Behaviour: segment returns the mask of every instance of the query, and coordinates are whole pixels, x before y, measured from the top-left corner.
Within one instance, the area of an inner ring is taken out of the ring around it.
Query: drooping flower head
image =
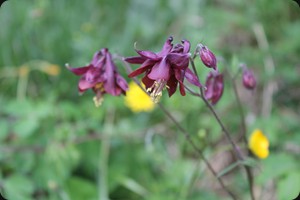
[[[208,48],[208,47],[201,44],[199,44],[199,49],[200,47],[199,54],[201,59],[204,65],[208,67],[209,68],[213,68],[215,71],[217,67],[217,61],[215,56]]]
[[[243,78],[243,83],[244,87],[250,90],[251,90],[255,89],[256,85],[256,79],[252,71],[247,68],[244,68],[243,71],[242,80]]]
[[[222,74],[217,71],[214,70],[210,71],[207,77],[205,86],[206,86],[205,94],[205,98],[209,100],[210,100],[213,105],[217,103],[221,97],[223,93],[224,89],[224,87],[223,74]]]
[[[92,88],[96,95],[94,98],[95,106],[100,106],[103,100],[103,96],[106,92],[114,96],[118,96],[125,93],[128,87],[126,80],[119,74],[115,65],[112,59],[112,57],[108,50],[109,49],[104,48],[99,51],[95,53],[92,60],[89,65],[82,67],[76,68],[72,68],[66,65],[68,69],[76,75],[81,76],[78,85],[78,89],[80,93],[84,93],[87,90]]]
[[[135,50],[140,56],[134,57],[125,58],[125,62],[126,61],[133,64],[141,64],[140,68],[137,69],[128,75],[131,78],[143,73],[145,73],[144,77],[142,78],[142,82],[145,84],[147,92],[149,92],[152,99],[156,104],[162,95],[162,91],[166,88],[168,92],[170,98],[176,91],[179,82],[180,91],[181,95],[185,96],[185,89],[183,83],[185,77],[190,83],[191,83],[199,87],[201,86],[197,78],[188,67],[189,63],[190,53],[190,42],[186,40],[182,40],[182,44],[176,44],[174,47],[172,43],[173,38],[169,37],[166,41],[161,51],[157,53],[151,51],[139,50]]]
[[[130,108],[133,112],[143,112],[141,111],[149,112],[153,110],[155,105],[153,101],[151,99],[135,82],[131,82],[130,84],[129,82],[129,88],[127,92],[126,91],[125,102],[126,106]]]
[[[253,154],[257,156],[257,157],[261,159],[265,159],[269,154],[269,142],[267,138],[260,129],[256,129],[251,133],[248,144],[249,148]]]

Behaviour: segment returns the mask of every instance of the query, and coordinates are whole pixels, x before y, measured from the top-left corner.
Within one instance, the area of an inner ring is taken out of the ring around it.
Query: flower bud
[[[200,52],[199,50],[200,57],[204,65],[205,65],[209,68],[212,68],[216,70],[217,65],[217,61],[215,55],[207,48],[208,47],[201,44],[200,45]]]
[[[255,88],[256,86],[256,79],[252,71],[247,69],[244,69],[243,71],[243,75],[242,80],[243,78],[243,84],[245,88],[246,86],[246,88],[251,90]]]
[[[207,77],[205,87],[206,85],[205,97],[208,101],[209,99],[213,105],[217,103],[220,99],[223,93],[224,89],[224,87],[223,74],[220,73],[216,71],[211,71],[208,75]]]

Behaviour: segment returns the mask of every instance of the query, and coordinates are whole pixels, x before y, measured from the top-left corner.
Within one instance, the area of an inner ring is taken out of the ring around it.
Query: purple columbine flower
[[[201,44],[198,46],[200,47],[199,54],[202,61],[204,65],[205,65],[209,68],[213,68],[215,71],[217,67],[217,61],[215,56],[208,48],[208,47]]]
[[[94,100],[96,107],[100,106],[103,100],[103,96],[106,92],[114,96],[118,96],[125,93],[128,87],[126,80],[119,74],[115,65],[112,59],[112,57],[107,48],[104,48],[99,51],[95,53],[92,60],[90,64],[86,66],[77,68],[71,68],[67,63],[66,67],[72,72],[76,75],[81,76],[78,85],[78,89],[80,93],[84,93],[86,90],[91,89],[95,92],[96,96],[95,95]]]
[[[254,89],[256,86],[256,79],[252,71],[246,68],[244,68],[243,71],[243,77],[242,75],[243,83],[244,87],[250,90]]]
[[[213,105],[217,103],[221,97],[223,93],[224,89],[224,87],[223,74],[222,74],[217,71],[213,70],[208,75],[206,81],[206,85],[205,98],[209,100],[210,100]]]
[[[183,97],[185,94],[185,89],[183,83],[185,77],[190,83],[200,87],[201,85],[197,78],[188,67],[189,63],[190,53],[190,42],[186,40],[182,40],[182,44],[177,44],[173,47],[172,40],[174,39],[170,36],[166,41],[161,51],[157,53],[151,51],[137,50],[136,51],[140,56],[135,57],[131,57],[125,58],[125,62],[126,61],[133,64],[141,64],[140,68],[137,69],[128,75],[131,78],[143,73],[145,73],[144,77],[142,78],[142,82],[145,84],[147,92],[149,92],[152,99],[156,104],[162,95],[163,89],[167,88],[169,96],[170,98],[176,91],[178,83],[179,83],[180,92]]]

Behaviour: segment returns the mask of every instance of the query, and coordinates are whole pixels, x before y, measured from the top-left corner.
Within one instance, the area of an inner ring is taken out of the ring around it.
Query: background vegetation
[[[94,52],[106,46],[112,52],[127,56],[135,55],[133,45],[137,40],[139,48],[159,50],[167,37],[172,34],[178,42],[183,38],[190,39],[193,50],[198,42],[203,42],[223,61],[219,67],[224,69],[225,63],[234,71],[240,62],[244,62],[255,71],[259,85],[254,93],[239,88],[247,118],[248,135],[255,128],[261,128],[269,138],[271,146],[269,158],[254,163],[255,189],[257,199],[291,200],[300,190],[300,127],[299,122],[300,76],[300,9],[294,1],[251,0],[247,1],[233,0],[189,0],[153,0],[149,1],[129,0],[116,1],[94,0],[9,0],[0,9],[0,191],[10,200],[44,199],[83,200],[104,199],[107,193],[111,199],[130,200],[138,199],[157,200],[190,200],[227,198],[203,163],[174,126],[158,108],[149,113],[134,113],[124,105],[124,97],[116,98],[107,96],[99,109],[94,108],[92,91],[78,97],[77,88],[78,78],[64,68],[65,62],[75,66],[82,66],[89,62]],[[170,100],[165,94],[162,101],[190,133],[217,170],[221,171],[233,161],[228,145],[215,121],[202,102],[188,94],[185,98],[176,93]],[[239,117],[231,88],[227,80],[223,97],[216,107],[226,125],[234,138],[238,139]],[[224,177],[228,186],[242,199],[250,199],[245,177],[241,170],[236,169]],[[196,58],[202,82],[208,72]],[[60,70],[52,70],[58,65]]]

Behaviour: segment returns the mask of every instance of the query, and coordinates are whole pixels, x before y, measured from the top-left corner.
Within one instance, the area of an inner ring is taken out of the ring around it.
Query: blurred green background
[[[300,78],[300,9],[295,2],[287,0],[250,0],[246,1],[234,0],[153,0],[149,1],[135,0],[9,0],[0,7],[0,176],[0,192],[10,200],[44,199],[55,200],[105,200],[108,195],[111,200],[168,200],[229,199],[174,125],[158,108],[148,113],[134,113],[125,106],[123,97],[106,97],[102,106],[96,109],[92,101],[93,95],[90,90],[80,97],[77,91],[78,78],[64,68],[65,62],[75,66],[82,66],[90,62],[94,52],[106,46],[111,52],[126,56],[136,55],[133,46],[134,42],[138,42],[138,48],[158,51],[169,35],[173,35],[176,43],[184,38],[190,40],[193,51],[199,42],[206,44],[222,62],[218,65],[223,72],[226,66],[232,71],[236,71],[239,63],[244,62],[256,73],[259,87],[254,92],[244,91],[239,76],[237,82],[246,115],[248,136],[254,128],[261,128],[270,140],[270,156],[264,160],[257,160],[253,166],[255,177],[255,192],[257,199],[288,200],[296,196],[300,189],[300,127],[299,122]],[[219,173],[234,161],[228,144],[212,116],[202,102],[190,95],[183,97],[176,93],[170,100],[165,93],[162,102],[189,132]],[[230,82],[226,80],[225,92],[216,109],[234,138],[238,138],[240,127],[240,119]],[[235,192],[240,199],[250,199],[246,178],[242,170],[236,169],[223,177],[229,188]],[[203,84],[208,71],[196,58],[196,64]],[[239,142],[241,149],[247,148]],[[117,66],[123,66],[117,60]]]

